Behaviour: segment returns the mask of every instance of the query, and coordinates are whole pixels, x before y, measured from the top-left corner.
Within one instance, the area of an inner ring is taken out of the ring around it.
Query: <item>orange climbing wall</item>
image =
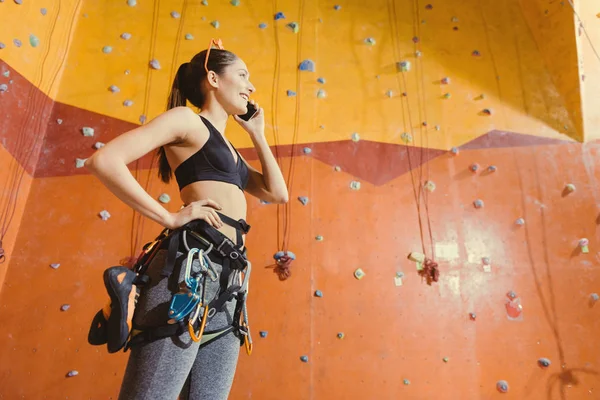
[[[33,57],[62,48],[67,54],[53,89],[41,88],[50,97],[34,118],[45,123],[43,129],[24,129],[38,146],[34,162],[19,157],[19,145],[5,147],[33,176],[21,218],[12,225],[10,264],[0,297],[0,394],[5,398],[116,398],[127,354],[110,354],[85,342],[90,319],[105,300],[101,279],[102,271],[130,254],[133,213],[84,170],[75,168],[75,159],[89,157],[96,141],[107,141],[137,124],[141,114],[151,118],[164,108],[172,63],[186,61],[215,35],[248,62],[258,101],[266,107],[269,141],[277,143],[285,176],[293,164],[290,249],[297,254],[290,279],[280,283],[269,267],[277,247],[277,207],[249,198],[249,249],[254,268],[248,309],[256,348],[252,357],[241,356],[231,399],[570,399],[597,398],[600,355],[595,342],[599,332],[598,308],[589,295],[599,291],[598,144],[573,142],[577,135],[562,128],[571,116],[572,104],[564,90],[577,82],[557,80],[527,16],[517,0],[502,2],[433,2],[430,10],[420,1],[341,2],[305,1],[302,10],[294,0],[277,2],[286,19],[275,23],[271,1],[242,1],[238,7],[211,0],[208,6],[180,1],[142,2],[131,8],[124,2],[48,2],[46,18],[31,4],[0,3],[0,15],[13,22],[0,28],[0,60],[29,86],[17,87],[0,74],[11,95],[37,92]],[[37,34],[50,47],[30,47],[23,17],[37,23],[54,15],[58,32],[70,32],[68,47]],[[431,254],[428,225],[442,277],[430,287],[421,281],[407,253],[425,248]],[[173,212],[180,206],[175,185],[162,185],[145,156],[138,178],[156,198],[166,191],[174,200],[165,206]],[[260,166],[246,135],[231,123],[227,134],[254,166]],[[437,185],[421,208],[421,225],[413,192],[428,179]],[[507,293],[514,290],[524,308],[517,321],[507,318]],[[23,115],[23,102],[0,97],[3,116]],[[316,72],[296,73],[298,42],[301,58],[315,60]],[[145,242],[160,232],[157,225],[147,220],[141,230]],[[6,143],[16,143],[18,128],[1,127]],[[395,62],[410,60],[410,72],[396,73]],[[494,387],[502,378],[511,385],[505,396]],[[150,57],[158,59],[163,67],[157,71],[146,68]],[[580,253],[578,240],[588,237],[590,253]],[[284,26],[293,20],[301,23],[298,35]],[[540,356],[553,361],[547,370],[536,365]],[[82,126],[94,127],[95,137],[82,137]],[[357,281],[352,274],[360,266],[367,276]],[[402,143],[403,132],[412,132],[413,143]],[[113,216],[106,222],[97,216],[104,209]],[[568,182],[577,186],[574,193],[562,192]],[[394,285],[397,272],[404,273],[401,286]],[[24,43],[19,49],[11,43],[17,35]],[[128,41],[118,38],[124,31],[133,34]],[[475,174],[468,169],[473,162],[481,165]],[[352,181],[361,182],[360,190],[349,189]],[[287,89],[298,91],[298,97],[286,97]],[[475,199],[484,201],[484,208],[473,208]],[[209,22],[219,19],[221,27],[216,31]],[[109,85],[118,85],[120,93],[108,92]],[[326,98],[316,98],[318,89],[326,90]],[[278,137],[273,137],[272,123],[278,123]],[[2,152],[0,178],[7,158]],[[171,18],[170,11],[179,11],[181,18]],[[298,105],[299,127],[293,127]],[[306,207],[296,197],[308,196]],[[279,57],[280,75],[273,74]],[[280,98],[274,107],[273,88]],[[274,44],[277,25],[279,52]],[[491,260],[489,272],[482,259]],[[71,369],[80,374],[67,379]],[[121,105],[129,98],[134,106]]]

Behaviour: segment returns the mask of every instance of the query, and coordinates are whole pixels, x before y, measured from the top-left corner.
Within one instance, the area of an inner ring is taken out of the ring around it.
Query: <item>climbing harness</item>
[[[221,220],[236,229],[236,243],[202,220],[195,220],[175,230],[164,229],[155,240],[146,244],[131,271],[138,277],[135,281],[142,287],[150,281],[146,273],[149,266],[160,249],[167,249],[166,261],[161,273],[162,278],[170,279],[177,263],[184,262],[185,273],[178,292],[173,295],[170,302],[166,325],[152,327],[138,326],[132,321],[126,340],[121,340],[120,346],[112,345],[112,350],[124,347],[124,351],[140,344],[172,336],[178,336],[188,331],[193,341],[200,342],[201,347],[231,332],[237,336],[249,355],[252,351],[252,341],[249,328],[246,300],[251,269],[251,262],[247,260],[242,235],[248,232],[251,227],[243,220],[236,221],[219,213]],[[229,302],[236,300],[232,324],[226,328],[214,331],[204,331],[211,319]],[[103,344],[107,342],[111,329],[97,324],[102,315],[102,309],[96,316],[90,330],[91,344]],[[219,288],[214,298],[208,300],[206,290],[209,280],[213,282],[219,281]],[[192,267],[195,260],[199,260],[199,271],[194,271]],[[213,262],[222,265],[220,275],[215,268]],[[99,332],[101,326],[103,330]]]

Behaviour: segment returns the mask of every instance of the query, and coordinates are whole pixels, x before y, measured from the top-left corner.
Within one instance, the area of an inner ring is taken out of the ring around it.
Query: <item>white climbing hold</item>
[[[424,185],[424,187],[427,191],[432,192],[436,189],[436,186],[434,182],[430,181],[426,181]]]
[[[120,37],[125,40],[127,40],[131,39],[132,35],[130,33],[124,32],[126,33],[122,33]]]
[[[435,127],[434,127],[436,131],[440,131],[441,127],[439,125],[435,125]]]
[[[133,105],[133,101],[131,100],[125,100],[123,103],[123,104],[125,107],[129,107]]]
[[[60,307],[61,311],[67,311],[70,307],[70,305],[68,304],[64,304]]]
[[[360,135],[356,132],[352,134],[351,138],[353,142],[357,142],[360,141]]]
[[[410,71],[411,65],[410,61],[401,61],[396,64],[397,68],[400,72],[406,72]]]
[[[54,269],[58,269],[60,266],[60,264],[58,263],[54,263],[50,264],[50,267]]]
[[[386,93],[386,96],[391,98],[392,96],[393,98],[393,92],[392,90],[388,90]]]
[[[172,18],[176,18],[174,19],[180,18],[180,14],[176,11],[172,11],[170,14]]]
[[[518,218],[515,222],[516,225],[519,226],[523,226],[525,224],[525,220],[522,218]]]
[[[354,271],[354,275],[356,279],[361,280],[365,275],[364,271],[360,268],[359,268]]]
[[[201,3],[202,5],[207,6],[208,6],[208,1],[206,0],[202,0]]]
[[[102,50],[103,53],[108,54],[112,52],[112,47],[110,46],[104,46]]]
[[[324,239],[322,235],[318,235],[314,238],[318,241],[323,241]]]
[[[458,155],[459,153],[459,148],[455,147],[452,147],[451,149],[451,153],[454,155]]]
[[[98,150],[99,149],[105,146],[105,144],[101,142],[97,142],[94,144],[94,148]]]
[[[161,68],[159,61],[155,59],[154,59],[150,61],[149,66],[153,69],[158,70],[162,69]]]
[[[114,85],[112,85],[109,87],[109,91],[113,92],[111,93],[116,93],[120,92],[120,88]]]
[[[220,22],[217,20],[215,20],[211,22],[211,25],[216,29],[218,29],[220,26]]]
[[[83,127],[82,130],[83,136],[87,137],[91,137],[94,136],[94,129],[89,127]]]
[[[84,167],[86,159],[84,159],[76,158],[76,168],[80,168]]]
[[[450,19],[452,20],[450,21],[455,23],[459,21],[460,20],[456,17],[454,16]]]
[[[341,167],[339,166],[335,166],[334,169],[334,171],[339,172],[341,171]]]
[[[146,122],[147,118],[145,115],[140,115],[139,120],[140,123],[143,124]]]
[[[109,212],[105,210],[104,210],[100,212],[99,215],[103,221],[107,221],[111,216]]]
[[[479,199],[478,199],[473,202],[475,208],[480,209],[478,208],[483,208],[484,204],[483,200]]]
[[[376,44],[376,40],[374,38],[370,37],[369,37],[364,40],[364,41],[367,45],[371,45],[371,46]]]
[[[569,183],[569,184],[566,185],[564,190],[568,193],[572,193],[575,192],[576,188],[574,184]]]
[[[124,71],[125,76],[126,75],[129,75],[130,74],[130,70],[128,69]]]
[[[63,122],[63,120],[61,119],[57,119],[57,124],[61,125]]]
[[[361,183],[357,181],[352,181],[350,184],[350,188],[353,190],[360,190],[361,186]]]
[[[170,202],[171,200],[170,196],[166,193],[164,193],[160,195],[158,199],[161,203],[166,204]]]
[[[0,84],[0,93],[3,92],[9,91],[8,90],[8,85],[4,84]]]
[[[321,89],[320,88],[317,92],[317,98],[321,99],[326,97],[327,96],[325,90]]]
[[[194,38],[194,36],[192,34],[188,33],[185,36],[185,40],[193,40]]]
[[[405,133],[407,132],[403,133],[402,132],[401,138],[404,143],[411,143],[413,140],[412,135],[409,133]]]
[[[305,154],[310,154],[312,153],[312,149],[308,147],[307,147],[303,148],[304,155]]]
[[[422,56],[422,52],[418,50],[416,51],[415,52],[415,57],[420,57]]]
[[[67,375],[69,377],[73,377],[78,375],[80,373],[76,370],[71,370],[73,371],[69,371]]]
[[[127,0],[127,2],[128,6],[132,7],[136,6],[137,2],[136,0]]]

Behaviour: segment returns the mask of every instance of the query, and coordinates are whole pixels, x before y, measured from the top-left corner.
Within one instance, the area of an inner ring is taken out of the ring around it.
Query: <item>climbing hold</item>
[[[489,171],[487,172],[495,172],[497,171],[497,167],[493,165],[490,165],[487,170]]]
[[[180,18],[180,14],[176,11],[172,11],[170,14],[172,18],[176,18],[174,19]]]
[[[325,84],[326,82],[325,78],[319,77],[317,80],[318,83]]]
[[[584,253],[589,253],[589,247],[588,249],[589,241],[587,238],[583,238],[579,240],[578,244],[581,249],[581,252]]]
[[[277,12],[274,17],[275,20],[284,19],[285,19],[285,14],[284,16],[283,12]]]
[[[120,36],[122,39],[127,40],[131,39],[132,35],[129,33],[125,32],[120,35]]]
[[[103,53],[108,54],[112,52],[112,47],[110,46],[104,46],[102,50]]]
[[[485,115],[490,116],[492,113],[490,109],[483,109],[482,112]]]
[[[353,142],[357,142],[360,141],[360,135],[356,132],[352,134],[351,139]]]
[[[388,90],[386,93],[386,96],[391,98],[392,96],[393,98],[393,92],[392,90]]]
[[[394,278],[395,286],[402,286],[403,282],[402,281],[403,276],[404,278],[404,273],[402,272],[397,272],[395,277]]]
[[[442,96],[446,99],[447,99],[451,98],[451,94],[450,93],[446,93]]]
[[[354,271],[354,275],[356,279],[361,280],[365,275],[364,271],[360,268],[359,268]]]
[[[137,3],[136,0],[128,0],[127,2],[128,6],[132,7],[136,6]]]
[[[140,115],[139,120],[140,123],[143,124],[146,122],[147,118],[145,115]]]
[[[476,320],[476,314],[473,312],[472,311],[469,315],[470,319],[474,321]]]
[[[16,47],[21,47],[22,43],[19,39],[14,39],[13,42]]]
[[[76,168],[80,168],[84,167],[86,159],[82,159],[76,158]]]
[[[324,240],[323,236],[319,235],[318,235],[314,238],[318,241],[322,241]]]
[[[230,3],[234,6],[239,6],[240,4],[240,0],[231,0]]]
[[[508,383],[506,381],[502,380],[501,380],[497,382],[496,387],[499,392],[503,393],[507,393],[509,389]]]
[[[295,254],[293,252],[289,251],[286,252],[282,251],[278,251],[273,257],[277,262],[285,256],[289,257],[291,260],[295,260],[296,258]]]
[[[411,64],[410,61],[399,61],[401,62],[397,62],[396,66],[398,71],[402,72],[406,72],[410,71]]]
[[[125,100],[123,103],[123,104],[125,107],[129,107],[133,105],[133,101],[131,100]]]
[[[455,23],[459,21],[460,20],[456,17],[454,16],[450,19],[452,20],[450,21]]]
[[[47,13],[47,9],[45,8],[41,8],[41,9],[40,11],[43,16],[45,16]]]
[[[263,29],[267,28],[267,24],[265,23],[261,23],[257,26],[261,29]]]
[[[22,0],[14,0],[15,3],[19,5],[22,5]]]
[[[565,192],[570,193],[574,192],[576,189],[575,185],[570,183],[566,185],[564,189]]]
[[[170,202],[171,200],[170,196],[168,194],[164,193],[160,195],[158,199],[161,203],[166,204]]]
[[[130,70],[128,69],[124,71],[125,76],[126,75],[129,75],[130,74]]]
[[[350,188],[354,190],[360,190],[361,185],[360,182],[356,181],[352,181],[350,184]]]
[[[440,131],[441,127],[439,125],[435,125],[434,129],[437,131]]]
[[[421,253],[415,252],[410,252],[407,258],[413,262],[422,263],[425,261],[425,255]]]
[[[188,33],[186,33],[185,36],[185,40],[193,40],[194,38],[194,36],[192,34]]]
[[[363,41],[368,45],[374,45],[376,44],[376,40],[374,38],[370,37],[368,38],[367,38]]]
[[[207,6],[208,6],[208,1],[206,0],[202,0],[201,3],[202,5]]]
[[[475,208],[480,209],[478,208],[483,208],[484,204],[484,202],[480,199],[478,199],[473,202]]]
[[[308,363],[308,356],[304,355],[300,357],[300,359],[301,361],[306,363],[307,361]]]
[[[105,146],[105,144],[101,142],[97,142],[94,144],[94,148],[98,150],[99,149]]]
[[[304,147],[306,148],[303,148],[303,153],[309,155],[307,154],[311,154],[312,153],[312,149],[308,147]]]
[[[541,358],[539,359],[538,360],[538,365],[543,368],[546,368],[550,366],[551,365],[551,361],[547,358]]]
[[[37,47],[39,45],[40,41],[35,35],[31,34],[30,34],[29,38],[30,44],[32,47]]]
[[[338,339],[343,339],[345,336],[346,335],[342,332],[339,332],[337,335]]]
[[[162,69],[161,68],[159,61],[155,59],[153,59],[149,62],[149,66],[153,69],[158,70]]]
[[[287,90],[287,92],[286,92],[288,97],[291,97],[296,96],[296,92],[291,90]]]
[[[478,171],[479,168],[479,164],[475,163],[473,164],[471,164],[469,168],[472,172],[474,172]]]
[[[4,84],[0,84],[0,93],[8,91],[8,85]]]
[[[406,133],[402,133],[401,138],[404,143],[411,143],[413,139],[411,134],[404,132]]]
[[[70,305],[68,304],[64,304],[60,307],[61,311],[67,311],[70,307]]]
[[[120,92],[120,90],[117,86],[113,85],[112,85],[108,88],[112,93],[116,93]]]
[[[0,50],[5,48],[6,46],[4,43],[0,42]]]
[[[449,358],[448,357],[444,357],[443,360],[445,363],[449,362]]]
[[[422,52],[418,50],[416,50],[415,53],[415,57],[420,57],[422,56]]]
[[[298,67],[300,71],[305,71],[314,72],[315,70],[315,65],[314,61],[310,60],[311,59],[306,59],[301,62]]]
[[[4,77],[7,77],[7,79],[10,75],[10,71],[8,70],[6,71],[5,71],[2,73]]]
[[[441,84],[448,84],[450,83],[450,79],[449,77],[445,77],[441,79]]]
[[[91,137],[94,136],[94,129],[89,127],[83,127],[82,130],[83,136],[87,137]]]
[[[489,257],[483,257],[482,260],[483,265],[491,265],[491,262]]]
[[[308,204],[309,200],[308,197],[304,196],[300,196],[299,198],[298,196],[298,200],[304,205]]]
[[[264,205],[270,204],[270,203],[264,200],[260,199],[259,202]]]
[[[72,370],[67,373],[67,377],[73,377],[78,375],[80,373],[76,370]]]
[[[474,50],[472,53],[473,56],[480,56],[480,52],[478,50]]]
[[[451,149],[451,153],[454,155],[458,155],[459,153],[459,148],[457,147],[452,147]]]
[[[266,331],[259,331],[259,334],[261,338],[266,338],[268,334],[268,332]]]
[[[316,290],[314,294],[316,298],[317,297],[321,297],[319,298],[323,297],[323,295],[321,291],[320,290]]]
[[[320,125],[319,128],[321,129],[325,129],[325,126],[324,125]]]
[[[326,97],[327,96],[325,90],[321,89],[320,88],[317,92],[317,98],[321,99]]]
[[[408,379],[404,379],[403,381],[404,385],[410,385],[410,381]]]
[[[415,35],[412,39],[412,41],[415,43],[417,43],[421,40],[416,36]]]
[[[103,221],[107,221],[111,216],[109,212],[105,210],[104,210],[100,212],[99,215]]]
[[[507,293],[507,297],[512,300],[513,298],[514,300],[517,296],[517,294],[512,290]]]
[[[600,296],[596,293],[592,293],[590,296],[590,301],[595,302],[597,302],[600,298]]]
[[[334,171],[339,172],[341,171],[341,167],[339,166],[335,166],[334,169]]]
[[[299,31],[299,24],[296,22],[291,22],[286,25],[286,26],[291,29],[294,33],[298,33]]]
[[[218,29],[220,26],[220,22],[217,20],[215,20],[211,22],[211,25],[216,29]]]
[[[431,192],[435,191],[436,187],[435,183],[431,181],[426,181],[424,185],[424,187],[427,191]]]
[[[515,223],[517,226],[521,226],[525,224],[525,220],[522,218],[518,218],[515,222]]]
[[[63,122],[63,120],[61,119],[57,119],[57,124],[61,125]]]
[[[50,267],[54,269],[58,269],[60,267],[60,263],[53,263],[49,265],[51,266]]]
[[[339,10],[341,9],[341,6],[339,5],[334,5],[334,10],[338,11]]]

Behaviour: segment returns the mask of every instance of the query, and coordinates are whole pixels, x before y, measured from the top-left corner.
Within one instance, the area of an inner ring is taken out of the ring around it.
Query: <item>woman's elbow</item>
[[[273,194],[271,200],[272,203],[279,204],[283,204],[288,203],[289,199],[288,192],[286,191],[283,193],[277,194]]]

